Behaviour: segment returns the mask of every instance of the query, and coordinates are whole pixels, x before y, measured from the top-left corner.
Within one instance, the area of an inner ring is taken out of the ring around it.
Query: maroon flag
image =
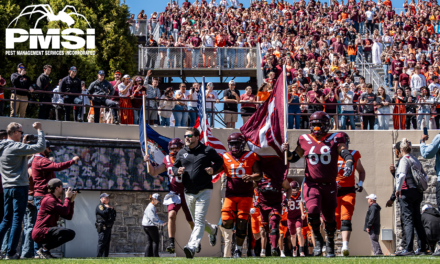
[[[242,133],[246,138],[249,149],[261,156],[277,156],[281,158],[283,157],[282,145],[286,140],[286,120],[285,109],[287,100],[285,91],[286,87],[284,77],[280,76],[277,81],[271,95],[258,109],[240,129]]]

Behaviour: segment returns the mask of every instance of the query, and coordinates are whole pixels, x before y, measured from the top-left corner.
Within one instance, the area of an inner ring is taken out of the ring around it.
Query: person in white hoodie
[[[63,96],[60,94],[55,94],[61,91],[59,89],[59,84],[53,91],[54,93],[52,99],[51,99],[53,104],[62,104],[64,103]],[[54,105],[55,113],[57,122],[58,121],[62,121],[62,119],[61,119],[63,116],[61,112],[61,111],[63,108],[63,106],[61,105]],[[61,78],[59,81],[60,84],[61,80]]]
[[[372,59],[373,63],[377,65],[382,64],[382,62],[380,58],[383,50],[383,44],[381,43],[381,39],[377,38],[373,40],[375,41],[374,42],[372,48]]]
[[[157,210],[155,206],[160,202],[160,195],[157,193],[155,193],[149,197],[150,202],[146,208],[144,212],[142,223],[143,229],[147,236],[147,240],[145,252],[145,257],[160,257],[158,252],[159,248],[159,240],[160,242],[158,226],[165,226],[167,223],[160,220],[157,214]]]
[[[420,73],[421,68],[419,67],[421,66],[416,66],[412,75],[411,76],[410,86],[412,90],[412,91],[416,91],[418,95],[420,92],[420,88],[426,86],[427,86],[426,80],[424,75]]]

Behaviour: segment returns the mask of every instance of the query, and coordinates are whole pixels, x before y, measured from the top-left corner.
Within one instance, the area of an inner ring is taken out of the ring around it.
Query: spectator
[[[210,81],[207,85],[206,97],[207,99],[207,118],[211,120],[211,116],[214,115],[211,111],[216,111],[215,106],[216,102],[218,105],[219,101],[219,100],[217,92],[213,91],[213,83],[211,82]],[[211,121],[211,126],[213,126],[213,124]]]
[[[21,102],[17,102],[11,101],[11,117],[14,117],[18,112],[18,117],[24,118],[26,113],[26,109],[28,104],[28,91],[22,91],[14,90],[14,92],[11,92],[11,100],[17,100]],[[32,92],[34,91],[30,77],[26,75],[26,70],[23,64],[21,62],[17,67],[17,73],[11,74],[11,82],[14,88],[26,89]]]
[[[49,92],[51,92],[53,89],[50,83],[51,81],[50,77],[49,76],[51,72],[52,66],[50,65],[45,65],[43,68],[43,73],[37,78],[36,82],[36,86],[37,90]],[[49,113],[51,108],[51,104],[42,104],[40,107],[38,117],[40,119],[48,119],[49,117]],[[46,103],[50,103],[51,101],[52,95],[47,93],[43,93],[39,94],[39,102]]]
[[[390,108],[389,104],[391,103],[391,99],[390,98],[386,93],[385,88],[381,87],[378,88],[376,105],[377,109],[379,128],[379,130],[388,130],[389,126],[390,115]]]
[[[32,233],[32,237],[35,242],[43,245],[37,252],[40,258],[46,259],[55,258],[51,255],[50,250],[58,247],[74,239],[76,233],[72,230],[64,227],[58,227],[57,220],[58,222],[60,216],[67,220],[71,220],[74,212],[74,202],[77,192],[72,191],[70,187],[65,193],[64,203],[62,203],[60,199],[64,192],[61,180],[54,178],[47,183],[48,192],[41,202],[41,207],[37,217],[36,223]]]
[[[297,85],[291,85],[289,90],[288,99],[289,106],[288,107],[288,129],[293,129],[294,123],[295,125],[295,129],[299,129],[300,127],[301,109],[299,104],[300,102],[300,97],[299,97]],[[297,105],[292,105],[295,104]]]
[[[376,105],[377,97],[373,92],[373,88],[372,84],[366,84],[366,86],[367,92],[363,93],[360,98],[360,103],[363,104],[363,113],[369,115],[364,115],[363,118],[363,129],[366,130],[374,130],[375,117],[374,112],[374,106]]]
[[[420,129],[423,129],[423,127],[429,128],[429,122],[431,110],[431,106],[434,102],[434,98],[431,96],[428,88],[424,86],[425,87],[421,87],[420,91],[421,93],[420,95],[417,99],[417,103],[421,104],[418,107],[417,124]],[[422,123],[423,120],[423,125]]]
[[[427,238],[428,245],[433,256],[440,256],[440,250],[435,251],[437,243],[440,247],[440,215],[437,209],[433,208],[430,204],[425,204],[422,208],[422,213],[421,217],[423,225]]]
[[[120,107],[126,109],[121,109],[121,124],[133,124],[133,116],[131,100],[131,99],[128,98],[131,96],[132,92],[133,81],[131,80],[130,76],[126,74],[126,75],[123,76],[122,81],[118,86],[120,101]]]
[[[119,106],[118,102],[107,99],[108,94],[110,96],[114,95],[115,91],[110,83],[104,79],[105,77],[105,73],[102,69],[98,73],[98,79],[91,83],[88,89],[88,95],[100,95],[89,98],[91,100],[94,107],[94,123],[99,123],[101,110],[100,106],[105,106],[110,107],[113,117],[113,124],[119,124],[118,114],[115,108]]]
[[[81,93],[81,81],[77,76],[76,78],[77,72],[77,68],[74,66],[72,66],[69,71],[69,75],[63,78],[60,84],[59,91],[65,93],[69,93],[69,95],[62,94],[63,98],[65,104],[74,104],[78,105],[83,103],[82,102],[77,95]],[[64,106],[65,112],[65,121],[70,121],[70,118],[72,106]],[[77,120],[77,111],[76,106],[73,109],[73,121],[77,121],[82,122],[82,120]]]
[[[163,95],[161,96],[158,109],[159,109],[159,115],[161,118],[161,126],[170,126],[170,120],[172,113],[172,109],[176,106],[176,102],[173,96],[173,91],[172,87],[170,87],[165,90]],[[168,111],[163,111],[165,110],[170,110]]]
[[[176,91],[174,96],[177,101],[177,102],[174,108],[173,115],[175,119],[175,125],[176,127],[183,126],[187,126],[188,116],[188,112],[181,112],[184,111],[188,111],[187,104],[185,101],[188,100],[190,95],[188,91],[186,91],[186,85],[185,83],[181,83],[179,87],[179,90]]]
[[[411,96],[412,90],[410,87],[406,87],[405,89],[406,101],[407,105],[405,106],[406,112],[408,114],[410,113],[415,114],[417,110],[417,105],[414,105],[417,101],[416,97],[412,95]],[[410,130],[412,124],[413,129],[417,129],[417,117],[416,115],[407,115],[406,117],[406,129]],[[418,92],[414,91],[414,95]]]
[[[198,114],[197,113],[197,101],[200,88],[200,84],[196,82],[197,83],[193,83],[193,87],[190,90],[190,96],[189,100],[191,100],[192,101],[188,102],[188,110],[193,112],[189,112],[188,115],[189,113],[190,122],[188,126],[192,128],[195,124],[197,119]]]
[[[118,95],[119,93],[118,87],[121,82],[122,82],[121,79],[122,76],[120,71],[118,70],[116,70],[114,74],[114,79],[113,81],[109,81],[110,85],[113,87],[114,91],[114,95]],[[120,98],[117,96],[115,97],[110,98],[111,101],[114,101],[119,105]],[[118,119],[119,121],[120,117],[118,114]],[[118,109],[116,109],[117,112],[115,113],[118,113]]]
[[[145,45],[147,47],[146,54],[147,52],[147,57],[146,68],[149,69],[154,69],[156,63],[157,57],[157,50],[158,44],[154,38],[153,39],[154,35],[152,33],[149,38],[149,39]]]
[[[372,57],[371,58],[372,53],[372,49],[373,41],[369,38],[369,34],[367,32],[365,35],[365,39],[363,41],[363,53],[366,61],[370,63],[371,63]]]
[[[341,113],[342,117],[341,116],[342,124],[342,129],[345,130],[347,126],[347,118],[349,121],[351,130],[355,130],[355,126],[353,104],[353,100],[354,94],[350,89],[350,85],[346,83],[343,85],[343,89],[341,89],[341,93],[339,94],[340,102],[342,104],[348,104],[346,105],[341,105]],[[345,114],[350,114],[348,115],[343,115]]]
[[[202,33],[201,38],[203,49],[203,67],[206,68],[206,67],[211,68],[215,67],[216,56],[215,55],[214,43],[215,35],[213,34],[208,33],[208,29],[203,29]],[[208,58],[207,63],[206,62],[206,57]],[[211,62],[211,58],[212,60],[212,65]]]
[[[332,117],[334,122],[333,129],[336,129],[336,124],[338,123],[337,112],[337,105],[335,105],[338,101],[339,99],[338,94],[334,85],[335,82],[331,78],[326,81],[326,89],[325,87],[323,94],[325,103],[325,111],[328,115]],[[340,71],[336,71],[336,75],[341,76],[338,74],[342,73]]]
[[[411,75],[411,79],[410,86],[413,92],[414,91],[415,91],[419,93],[422,87],[424,87],[427,85],[426,80],[424,75],[420,73],[421,68],[420,66],[416,66],[414,69],[414,73]]]
[[[261,86],[259,88],[257,94],[257,101],[262,104],[263,103],[269,98],[270,94],[270,92],[268,92],[268,84],[265,82],[263,82]]]
[[[148,109],[146,109],[147,113],[146,120],[149,120],[149,125],[153,125],[155,121],[156,119],[157,121],[157,101],[160,97],[161,96],[159,88],[158,89],[159,79],[157,78],[153,78],[152,81],[152,85],[148,84],[149,78],[149,76],[153,73],[149,69],[145,78],[144,85],[146,88],[146,99],[148,99],[146,103],[146,107],[148,107]]]
[[[60,94],[56,94],[60,92],[59,87],[61,83],[62,79],[60,79],[58,85],[53,91],[52,103],[54,104],[55,113],[56,119],[58,121],[62,121],[61,116],[62,118],[62,110],[64,109],[62,105],[55,105],[56,104],[62,104],[64,103],[63,96]]]
[[[418,238],[422,241],[426,241],[426,234],[421,221],[420,206],[423,199],[423,193],[418,190],[414,179],[413,170],[416,169],[420,171],[426,175],[422,166],[418,159],[411,154],[411,143],[405,138],[401,141],[400,145],[402,156],[396,171],[396,195],[399,199],[406,240],[406,248],[395,256],[411,256],[415,254],[413,250],[414,233],[414,229],[416,229]],[[425,243],[421,243],[420,254],[426,254],[426,247]]]
[[[168,46],[168,42],[166,33],[161,33],[161,35],[158,40],[159,51],[160,57],[160,64],[159,68],[164,68],[164,63],[167,56],[166,57],[167,51],[168,49],[162,47],[164,47]]]
[[[393,96],[392,103],[397,105],[394,106],[393,113],[397,115],[393,115],[393,125],[394,129],[398,130],[400,129],[404,130],[406,128],[410,129],[408,125],[405,120],[412,116],[399,115],[398,114],[405,114],[407,111],[405,105],[405,104],[408,100],[403,89],[402,88],[398,88]],[[408,86],[409,94],[410,95],[411,94],[411,90]],[[412,98],[413,97],[408,97],[411,99],[409,99],[411,102]]]
[[[3,88],[6,84],[6,82],[4,78],[3,79],[1,75],[0,76],[0,116],[3,116],[4,102],[4,95]]]
[[[199,66],[200,53],[200,49],[202,42],[202,41],[199,36],[197,31],[194,31],[193,36],[189,39],[190,46],[192,49],[192,68],[198,68]]]
[[[226,124],[226,128],[235,128],[235,123],[237,122],[238,116],[237,111],[238,113],[238,105],[240,102],[240,95],[239,91],[235,88],[235,82],[236,81],[233,80],[229,81],[229,89],[225,90],[223,94],[225,103],[224,106],[224,121]]]
[[[155,206],[161,201],[160,196],[157,192],[149,197],[150,202],[146,208],[144,212],[142,223],[143,228],[147,239],[145,252],[144,257],[159,257],[159,242],[160,240],[158,226],[165,226],[167,223],[160,220],[157,214],[157,210]]]
[[[308,91],[306,95],[308,107],[308,113],[312,114],[317,111],[322,111],[323,109],[323,105],[321,105],[325,102],[324,98],[324,94],[319,90],[318,91],[318,86],[316,83],[312,83],[312,90]],[[326,85],[327,87],[327,82]]]
[[[369,199],[368,200],[369,208],[367,212],[365,220],[364,231],[368,233],[369,235],[373,250],[373,255],[383,255],[379,242],[380,226],[380,212],[381,208],[376,202],[377,198],[375,194],[371,194],[365,198]]]
[[[257,106],[257,105],[253,103],[256,102],[256,97],[252,92],[252,88],[253,87],[249,86],[245,88],[245,93],[240,96],[241,108],[241,115],[243,120],[243,124],[245,124],[252,115],[252,114],[256,112]]]
[[[146,94],[146,89],[143,85],[144,79],[143,81],[142,77],[136,77],[134,85],[132,91],[133,91],[130,97],[131,99],[131,103],[133,108],[133,120],[134,124],[139,124],[139,118],[142,105],[142,96]]]
[[[4,191],[4,204],[5,214],[0,225],[0,241],[3,241],[6,231],[11,228],[6,257],[6,259],[17,259],[20,257],[16,253],[16,249],[18,244],[21,232],[21,227],[27,203],[27,197],[29,186],[27,156],[44,151],[45,147],[45,139],[41,124],[37,122],[32,125],[38,132],[38,139],[37,143],[32,145],[28,144],[20,143],[20,139],[23,134],[22,126],[18,123],[12,122],[7,127],[8,140],[4,140],[0,142],[0,173],[2,177],[2,184]]]
[[[116,210],[109,205],[109,195],[106,193],[101,193],[100,196],[100,202],[95,210],[96,219],[95,226],[97,227],[98,235],[97,257],[108,257],[109,253],[111,238],[111,233],[116,217]]]

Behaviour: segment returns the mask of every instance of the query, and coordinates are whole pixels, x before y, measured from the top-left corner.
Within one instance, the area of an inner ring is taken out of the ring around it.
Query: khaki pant
[[[17,95],[16,99],[22,101],[27,101],[25,102],[16,102],[16,106],[14,103],[14,101],[11,101],[11,112],[10,116],[13,117],[14,115],[15,109],[15,107],[18,114],[16,115],[21,118],[24,118],[26,113],[26,109],[28,104],[28,97],[23,95]],[[16,95],[14,93],[11,93],[11,100],[14,100],[15,96]]]

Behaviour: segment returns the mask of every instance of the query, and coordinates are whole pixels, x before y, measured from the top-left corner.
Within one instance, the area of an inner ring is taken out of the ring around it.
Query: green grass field
[[[71,259],[66,258],[62,259],[44,260],[32,259],[18,260],[16,261],[10,260],[6,263],[35,263],[72,264],[76,263],[83,264],[94,264],[92,263],[101,264],[113,264],[130,263],[149,264],[158,263],[163,264],[167,263],[171,264],[178,263],[204,263],[208,264],[213,263],[228,263],[232,262],[237,263],[263,263],[267,264],[274,263],[284,263],[289,262],[301,264],[321,263],[338,264],[357,264],[370,263],[393,264],[420,263],[418,264],[433,263],[440,263],[440,257],[434,257],[426,256],[420,257],[417,256],[413,257],[349,257],[345,258],[341,257],[330,259],[320,257],[318,258],[294,258],[290,257],[284,258],[275,257],[259,258],[245,258],[237,260],[236,259],[216,258],[211,258],[197,257],[191,260],[184,258],[115,258],[99,259],[95,258]]]

